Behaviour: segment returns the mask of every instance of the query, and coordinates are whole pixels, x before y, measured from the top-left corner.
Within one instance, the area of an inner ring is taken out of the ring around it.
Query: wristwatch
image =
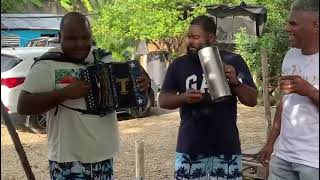
[[[232,88],[239,87],[242,83],[242,79],[238,77],[237,80],[237,84],[231,86],[234,87]]]

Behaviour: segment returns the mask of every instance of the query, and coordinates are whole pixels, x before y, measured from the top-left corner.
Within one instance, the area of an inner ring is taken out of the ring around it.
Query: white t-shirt
[[[57,114],[55,115],[56,108],[51,109],[47,114],[48,150],[49,160],[60,162],[66,162],[79,161],[85,163],[97,162],[112,158],[116,155],[119,150],[119,133],[116,114],[115,112],[102,117],[95,115],[82,114],[82,113],[66,108],[62,106],[58,106]],[[36,62],[30,71],[24,82],[23,89],[32,93],[47,92],[64,87],[69,84],[72,79],[79,77],[79,68],[85,68],[85,66],[66,62],[60,62],[49,60]],[[84,97],[79,99],[71,100],[67,100],[61,104],[63,104],[70,107],[82,109],[86,109],[86,105]],[[90,56],[86,59],[93,57]]]
[[[317,168],[319,168],[319,111],[317,106],[307,97],[293,93],[283,96],[283,109],[281,123],[281,130],[275,148],[275,155],[287,161]],[[303,55],[300,49],[293,48],[289,50],[284,59],[282,67],[282,71],[283,75],[298,75],[306,80],[316,88],[319,89],[319,53],[312,55]]]

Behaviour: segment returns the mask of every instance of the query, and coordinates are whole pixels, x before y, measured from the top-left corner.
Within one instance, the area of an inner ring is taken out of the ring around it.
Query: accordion
[[[80,75],[81,80],[88,81],[91,85],[91,91],[90,89],[89,94],[86,98],[85,96],[87,109],[88,114],[102,115],[102,116],[121,108],[140,107],[145,107],[147,104],[147,94],[139,89],[137,85],[136,81],[141,74],[142,73],[138,61],[134,60],[131,60],[124,63],[119,63],[115,62],[109,63],[99,63],[89,66],[85,69],[81,70]]]

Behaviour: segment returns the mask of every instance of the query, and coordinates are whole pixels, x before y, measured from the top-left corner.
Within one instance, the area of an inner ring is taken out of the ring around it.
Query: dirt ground
[[[135,140],[144,140],[145,158],[145,180],[173,179],[174,155],[178,129],[179,125],[179,115],[178,111],[168,111],[157,108],[154,108],[150,117],[138,119],[128,119],[120,116],[119,126],[121,135],[121,150],[119,154],[115,159],[115,178],[121,180],[133,180],[135,176]],[[263,145],[265,141],[266,131],[266,124],[264,116],[264,108],[261,106],[250,108],[239,104],[238,111],[238,126],[243,150],[249,148]],[[46,135],[42,135],[31,133],[24,129],[19,128],[18,133],[32,167],[33,172],[37,180],[44,180],[49,179],[48,171],[47,150],[47,139]],[[10,136],[5,126],[1,125],[1,179],[8,180],[22,180],[27,179],[25,175],[16,151],[14,147]]]

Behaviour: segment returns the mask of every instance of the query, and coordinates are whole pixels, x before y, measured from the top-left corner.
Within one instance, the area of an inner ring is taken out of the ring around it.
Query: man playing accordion
[[[18,112],[25,115],[38,114],[47,112],[48,153],[50,173],[51,179],[75,179],[79,178],[90,179],[113,179],[113,159],[119,150],[119,133],[116,113],[113,111],[103,116],[82,113],[69,108],[70,107],[77,109],[86,109],[86,102],[84,97],[88,96],[91,86],[88,82],[79,80],[79,69],[86,69],[87,63],[93,60],[92,47],[92,36],[89,22],[85,16],[76,12],[69,12],[61,20],[59,37],[60,39],[60,48],[51,50],[51,52],[60,52],[59,58],[56,60],[49,59],[38,61],[34,64],[25,80],[19,99],[18,106]],[[150,81],[146,73],[144,73],[137,81],[140,89],[145,92],[148,87]],[[111,56],[106,55],[101,61],[107,62],[111,62]]]

